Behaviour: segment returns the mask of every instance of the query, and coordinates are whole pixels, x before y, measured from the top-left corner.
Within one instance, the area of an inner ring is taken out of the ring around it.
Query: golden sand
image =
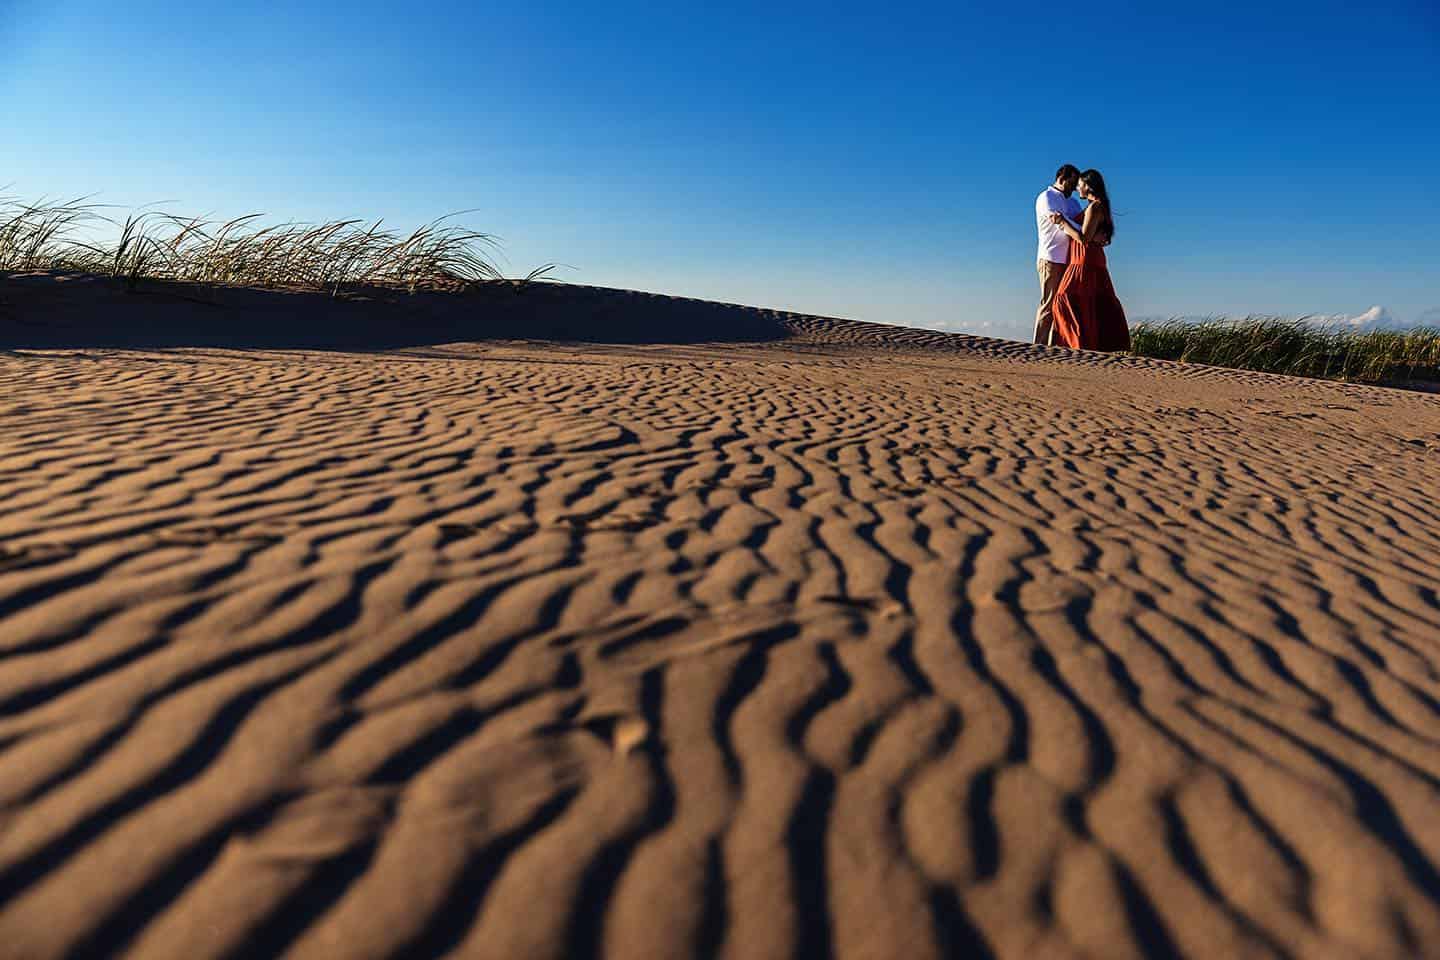
[[[0,285],[0,801],[0,955],[613,958],[1440,956],[1440,398],[587,288],[360,299],[243,291],[129,296],[101,282],[34,276]]]

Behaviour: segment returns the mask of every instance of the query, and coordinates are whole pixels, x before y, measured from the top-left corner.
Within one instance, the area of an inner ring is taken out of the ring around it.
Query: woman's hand
[[[1049,219],[1052,224],[1061,224],[1065,222],[1065,219],[1062,214],[1052,212],[1049,215]]]

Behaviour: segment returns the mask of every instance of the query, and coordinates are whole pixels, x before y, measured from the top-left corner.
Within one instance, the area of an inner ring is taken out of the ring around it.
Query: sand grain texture
[[[257,320],[247,349],[243,309],[152,297],[146,327],[105,327],[106,316],[143,309],[91,285],[37,277],[1,287],[0,588],[0,943],[4,956],[591,957],[1440,957],[1440,398],[591,290],[474,302],[519,329],[554,316],[626,317],[629,343],[489,340],[419,323],[364,353],[365,339],[285,343],[287,323]],[[292,298],[293,313],[356,310],[382,328],[385,307]]]

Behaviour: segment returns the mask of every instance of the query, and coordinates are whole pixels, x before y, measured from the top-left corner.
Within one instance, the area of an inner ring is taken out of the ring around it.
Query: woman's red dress
[[[1130,349],[1130,338],[1124,309],[1115,293],[1109,273],[1104,247],[1097,243],[1082,243],[1072,239],[1069,250],[1069,262],[1055,296],[1053,311],[1056,343],[1070,348],[1104,351],[1125,351]]]

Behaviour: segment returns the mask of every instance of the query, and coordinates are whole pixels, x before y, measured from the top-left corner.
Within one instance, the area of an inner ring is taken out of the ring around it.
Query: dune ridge
[[[594,289],[472,299],[497,335],[573,333],[578,317],[629,317],[622,343],[477,338],[441,305],[398,332],[385,327],[385,304],[286,300],[295,317],[339,318],[304,337],[253,311],[281,294],[226,292],[227,306],[152,297],[144,329],[116,329],[103,287],[32,276],[2,288],[0,500],[0,941],[11,956],[588,957],[1440,957],[1440,506],[1440,398]]]

